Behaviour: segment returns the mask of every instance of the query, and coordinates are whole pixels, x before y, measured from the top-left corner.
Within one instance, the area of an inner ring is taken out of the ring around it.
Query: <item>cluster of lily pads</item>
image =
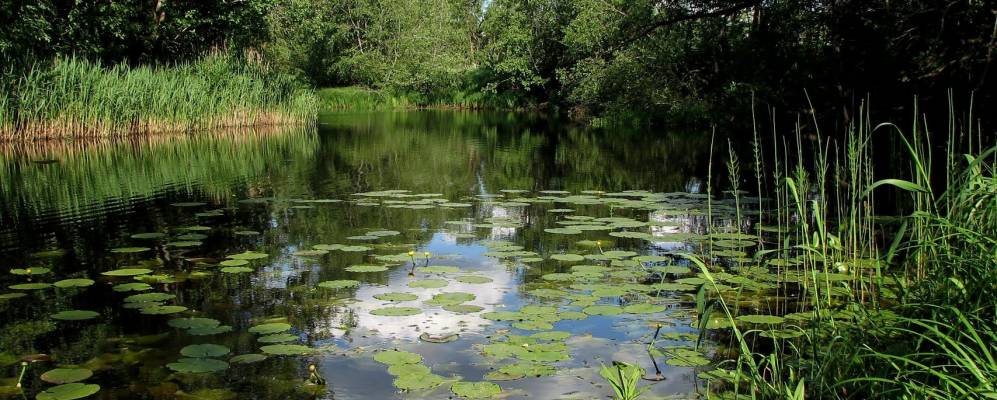
[[[491,398],[501,394],[502,390],[498,385],[488,381],[476,382],[463,381],[459,379],[449,379],[432,373],[430,369],[421,363],[423,356],[411,352],[396,350],[383,350],[375,353],[373,357],[375,361],[388,366],[388,372],[396,377],[393,382],[395,386],[404,391],[433,389],[450,381],[450,388],[453,394],[461,398],[474,399],[482,399]]]

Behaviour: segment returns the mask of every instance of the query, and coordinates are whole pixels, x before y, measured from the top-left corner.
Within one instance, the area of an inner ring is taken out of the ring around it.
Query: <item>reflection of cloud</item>
[[[462,258],[429,263],[434,264],[458,265],[464,272],[451,274],[425,274],[417,272],[415,277],[408,276],[409,266],[397,268],[391,272],[386,286],[361,286],[356,293],[357,302],[350,306],[356,314],[357,327],[377,331],[384,337],[412,340],[416,340],[423,332],[438,333],[448,332],[455,333],[480,331],[493,322],[480,317],[481,313],[493,311],[496,304],[502,304],[505,293],[516,288],[513,278],[497,260],[480,256],[486,250],[479,246],[458,245],[451,234],[437,233],[426,247],[428,251],[438,254],[443,253],[462,253]],[[444,310],[438,306],[423,305],[424,301],[431,299],[433,295],[445,292],[465,292],[475,294],[475,300],[465,303],[484,307],[483,311],[470,314],[458,314]],[[370,315],[371,310],[388,306],[417,307],[422,309],[420,315],[393,317]],[[403,292],[418,295],[419,299],[413,301],[393,303],[374,299],[374,295],[389,292]],[[446,287],[435,289],[411,288],[406,285],[415,279],[446,279],[449,283]],[[465,272],[490,277],[494,282],[483,284],[468,284],[459,282],[454,279]]]

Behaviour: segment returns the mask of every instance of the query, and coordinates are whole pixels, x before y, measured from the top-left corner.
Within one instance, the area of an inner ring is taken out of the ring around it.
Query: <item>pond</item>
[[[23,145],[4,148],[0,173],[0,311],[1,396],[13,396],[23,357],[30,361],[21,381],[28,397],[61,399],[94,392],[92,398],[291,399],[447,398],[455,395],[526,399],[589,399],[610,397],[613,391],[599,369],[615,360],[641,366],[648,397],[697,397],[730,341],[720,330],[700,345],[695,296],[705,278],[679,252],[702,253],[707,246],[720,256],[744,262],[759,238],[738,228],[758,213],[730,198],[707,199],[705,184],[711,137],[701,132],[647,135],[624,130],[579,128],[542,115],[446,111],[324,114],[315,128],[271,128],[245,132],[219,132],[194,138],[165,136],[110,143]],[[775,288],[774,275],[764,268],[742,266],[725,275],[725,284],[756,294]]]

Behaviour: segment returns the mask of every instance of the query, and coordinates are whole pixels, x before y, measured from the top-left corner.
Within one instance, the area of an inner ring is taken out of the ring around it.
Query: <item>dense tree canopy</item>
[[[993,104],[994,85],[991,70],[997,36],[997,17],[991,4],[982,0],[677,0],[232,0],[216,1],[178,0],[12,1],[0,4],[0,57],[7,65],[24,66],[62,53],[110,62],[169,63],[192,59],[214,49],[247,51],[318,86],[361,85],[407,92],[440,93],[457,90],[511,96],[523,105],[552,104],[581,116],[636,120],[722,118],[745,109],[752,96],[761,104],[794,111],[809,107],[808,93],[818,111],[847,116],[866,95],[884,105],[907,105],[916,93],[927,103],[945,98],[947,88],[965,99],[975,92],[977,104]]]

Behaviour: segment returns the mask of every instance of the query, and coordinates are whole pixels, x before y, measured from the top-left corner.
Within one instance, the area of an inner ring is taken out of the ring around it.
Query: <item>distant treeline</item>
[[[749,115],[751,101],[792,114],[812,107],[830,120],[848,121],[862,100],[870,97],[886,113],[910,113],[886,107],[912,104],[915,93],[924,107],[947,107],[947,89],[963,100],[975,95],[976,109],[996,104],[992,67],[997,38],[997,18],[991,2],[980,0],[680,0],[246,0],[242,1],[154,0],[78,1],[41,0],[0,3],[0,55],[10,75],[17,67],[62,54],[113,63],[176,63],[196,58],[213,49],[244,50],[316,86],[362,86],[399,93],[413,93],[437,103],[455,93],[465,100],[472,91],[480,103],[520,106],[553,106],[579,117],[616,121],[721,121]]]

